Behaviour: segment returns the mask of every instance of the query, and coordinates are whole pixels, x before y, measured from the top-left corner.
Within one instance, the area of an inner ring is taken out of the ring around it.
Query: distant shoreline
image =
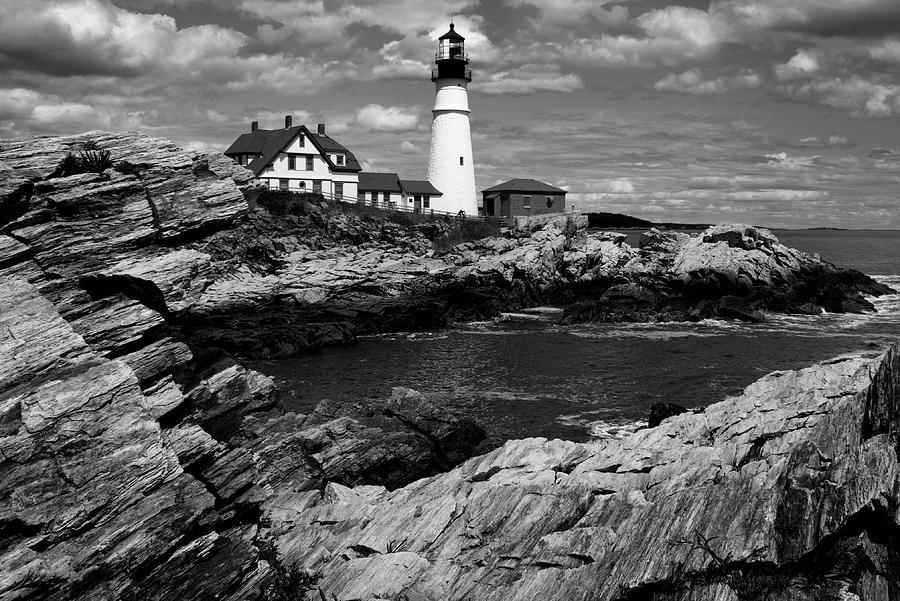
[[[714,224],[695,223],[652,222],[624,214],[597,212],[587,212],[589,229],[607,229],[645,231],[651,228],[670,230],[703,230]],[[779,231],[848,231],[896,232],[900,230],[892,229],[846,228],[823,226],[801,228],[754,226]]]

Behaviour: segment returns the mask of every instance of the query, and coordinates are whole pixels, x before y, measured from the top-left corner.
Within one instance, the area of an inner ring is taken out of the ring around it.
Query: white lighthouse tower
[[[462,211],[469,215],[477,215],[477,204],[469,116],[470,112],[466,88],[471,79],[471,70],[468,66],[468,57],[465,52],[463,36],[457,33],[452,22],[449,31],[439,38],[439,48],[435,57],[436,67],[431,71],[436,90],[427,178],[433,186],[442,192],[442,196],[432,202],[433,209],[455,213]]]

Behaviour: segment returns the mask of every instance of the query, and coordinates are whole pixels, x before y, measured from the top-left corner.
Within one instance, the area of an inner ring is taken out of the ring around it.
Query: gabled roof
[[[442,192],[436,188],[428,180],[401,180],[400,184],[407,194],[420,195],[441,196]]]
[[[566,191],[548,184],[532,179],[515,178],[486,189],[481,193],[498,192],[521,192],[566,194]]]
[[[402,192],[399,176],[395,173],[360,172],[358,176],[359,177],[358,190],[363,191],[369,191]]]
[[[361,166],[352,152],[329,136],[322,134],[313,134],[303,125],[274,130],[260,130],[240,135],[224,153],[228,156],[239,154],[259,154],[247,167],[257,175],[261,174],[265,169],[280,153],[284,151],[297,136],[302,133],[313,145],[324,158],[332,170],[338,172],[361,172]],[[330,156],[335,153],[342,153],[346,155],[345,166],[337,166]]]

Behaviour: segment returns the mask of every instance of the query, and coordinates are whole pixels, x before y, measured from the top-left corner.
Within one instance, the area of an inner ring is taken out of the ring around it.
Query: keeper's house
[[[259,129],[256,121],[251,124],[251,131],[242,135],[225,151],[226,155],[255,173],[257,177],[271,188],[300,192],[313,192],[356,200],[358,192],[360,165],[353,153],[325,133],[325,124],[319,124],[316,132],[309,131],[305,125],[292,126],[292,116],[286,116],[284,129],[268,130]]]
[[[565,212],[565,203],[566,191],[534,179],[512,179],[482,191],[483,210],[486,216],[504,217],[511,219],[518,216],[527,216]]]

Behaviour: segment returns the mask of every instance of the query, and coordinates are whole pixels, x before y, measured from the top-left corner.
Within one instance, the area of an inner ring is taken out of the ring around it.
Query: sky
[[[408,179],[425,178],[434,91],[429,75],[438,37],[447,31],[451,15],[465,40],[474,76],[468,92],[478,190],[514,177],[531,177],[562,187],[577,210],[618,212],[657,221],[738,222],[774,227],[831,227],[900,229],[900,0],[873,0],[393,0],[0,0],[0,138],[106,130],[139,130],[199,150],[223,150],[256,119],[262,128],[282,128],[286,114],[311,127],[325,122],[328,133],[353,151],[367,170],[394,171]]]

